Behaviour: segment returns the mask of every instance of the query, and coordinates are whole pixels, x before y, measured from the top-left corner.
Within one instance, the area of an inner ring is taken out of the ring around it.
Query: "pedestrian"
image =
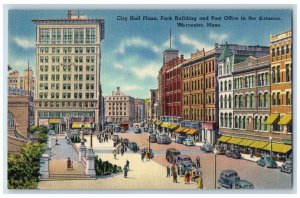
[[[200,177],[196,179],[196,185],[197,189],[203,189],[203,179]]]
[[[170,168],[168,164],[167,167],[167,177],[170,177]]]
[[[200,168],[200,157],[198,155],[196,159],[196,164],[197,168]]]
[[[189,184],[190,182],[190,175],[189,171],[186,171],[185,174],[185,184]]]
[[[126,165],[129,171],[129,161],[127,159],[125,167]]]
[[[116,154],[117,154],[116,150],[113,150],[113,155],[115,160],[116,158]]]
[[[175,172],[175,164],[172,164],[171,169],[171,173],[173,176],[173,172]]]
[[[121,154],[123,157],[124,151],[124,147],[121,147]]]
[[[253,151],[254,150],[250,149],[250,157],[253,158]]]
[[[141,160],[144,161],[145,154],[142,150],[141,155]]]
[[[177,183],[177,174],[175,170],[172,174],[173,174],[173,184],[174,182]]]
[[[124,178],[126,178],[128,174],[128,168],[125,164],[123,171],[124,171]]]
[[[194,168],[192,171],[191,180],[194,181],[195,181],[196,177],[196,172]]]
[[[147,161],[150,161],[150,153],[148,149],[146,152],[146,157]]]

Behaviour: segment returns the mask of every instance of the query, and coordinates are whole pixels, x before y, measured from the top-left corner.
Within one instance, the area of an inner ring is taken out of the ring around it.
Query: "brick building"
[[[157,118],[158,114],[158,89],[151,89],[150,91],[151,95],[150,102],[150,118]]]

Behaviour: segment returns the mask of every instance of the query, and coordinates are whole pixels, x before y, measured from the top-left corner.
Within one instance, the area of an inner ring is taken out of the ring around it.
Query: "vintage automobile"
[[[285,172],[291,174],[293,172],[292,169],[292,161],[290,160],[288,160],[284,162],[280,168],[281,173],[282,172]]]
[[[191,139],[187,139],[183,141],[183,144],[187,146],[194,146],[194,141]]]
[[[150,135],[149,133],[150,142],[152,143],[156,143],[157,141],[156,135],[152,133]]]
[[[184,140],[185,142],[186,136],[179,136],[177,137],[176,137],[175,141],[176,143],[183,144]]]
[[[234,188],[233,187],[233,184],[241,179],[239,178],[241,177],[239,177],[237,172],[233,170],[223,170],[221,173],[219,178],[217,182],[218,188],[223,187],[230,189]]]
[[[193,162],[191,158],[189,156],[180,154],[180,155],[177,156],[176,160],[176,164],[177,164],[181,163],[185,161]]]
[[[276,162],[277,161],[275,161],[268,155],[263,155],[262,154],[261,159],[260,158],[257,162],[258,165],[269,168],[278,168],[278,166]]]
[[[171,140],[168,136],[164,135],[159,135],[157,138],[157,144],[170,144],[171,142]]]
[[[144,127],[144,132],[148,132],[149,128],[148,127]]]
[[[241,157],[240,150],[236,149],[232,149],[234,150],[227,150],[225,153],[226,156],[229,157],[236,159],[240,159]]]
[[[224,155],[225,153],[225,151],[221,145],[216,145],[213,152],[214,152],[214,154],[220,155]]]
[[[204,144],[201,148],[201,150],[208,153],[212,152],[212,146],[209,144]]]
[[[148,131],[148,133],[153,133],[154,132],[153,128],[149,128]]]
[[[138,151],[139,149],[139,148],[136,142],[129,142],[128,144],[128,148],[133,151]]]
[[[166,160],[171,163],[175,163],[177,158],[177,156],[181,154],[180,151],[179,151],[174,148],[169,148],[168,150],[167,148],[166,155]]]
[[[177,164],[177,174],[180,176],[184,176],[187,170],[190,174],[190,176],[194,167],[195,169],[195,164],[192,162],[188,161],[184,161],[182,162]]]
[[[139,127],[135,127],[134,132],[135,133],[141,133],[141,129]]]
[[[246,180],[240,180],[236,181],[233,185],[233,189],[254,189],[254,185],[250,182]]]

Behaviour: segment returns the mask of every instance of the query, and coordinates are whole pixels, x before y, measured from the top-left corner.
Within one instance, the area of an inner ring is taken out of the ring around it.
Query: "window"
[[[40,33],[41,31],[40,36],[40,40],[41,44],[50,44],[50,30],[47,28],[40,28]]]
[[[277,95],[277,105],[281,105],[280,92],[278,92]]]
[[[263,98],[262,93],[259,93],[259,107],[263,107]]]
[[[246,98],[246,108],[249,108],[250,106],[250,97],[247,93]]]
[[[291,96],[290,92],[286,92],[286,105],[291,105]]]
[[[73,38],[73,29],[69,28],[64,28],[63,31],[63,43],[66,44],[72,44]]]
[[[264,107],[269,107],[269,93],[264,93]]]
[[[286,45],[286,54],[289,54],[289,45]]]
[[[221,80],[220,87],[220,91],[223,91],[223,82]]]
[[[278,46],[276,49],[277,53],[277,57],[278,56],[280,55],[280,51]]]
[[[276,105],[276,94],[274,92],[272,95],[272,105]]]
[[[239,106],[238,94],[237,96],[236,94],[234,99],[235,101],[235,108],[238,108]]]
[[[277,66],[277,83],[281,82],[280,81],[280,66]]]
[[[285,54],[284,47],[283,45],[281,48],[281,55],[284,55]]]
[[[61,40],[62,42],[61,37],[61,29],[59,28],[52,28],[52,42],[51,40],[52,44],[61,44]]]
[[[232,128],[232,113],[229,113],[229,127]]]
[[[290,75],[291,75],[290,71],[290,67],[289,64],[286,64],[286,82],[292,81],[291,80]]]
[[[276,49],[272,48],[272,57],[275,57],[275,50]]]

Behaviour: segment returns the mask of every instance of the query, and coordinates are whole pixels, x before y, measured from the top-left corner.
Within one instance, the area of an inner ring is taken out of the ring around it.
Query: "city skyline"
[[[190,58],[190,54],[195,52],[204,48],[207,50],[211,49],[215,43],[227,43],[254,45],[268,45],[270,34],[274,34],[287,31],[291,29],[291,10],[268,10],[267,13],[262,10],[257,10],[253,11],[249,10],[201,10],[201,12],[194,10],[184,11],[186,10],[149,10],[145,11],[129,10],[80,10],[79,15],[86,15],[90,18],[101,18],[105,20],[105,37],[102,42],[101,79],[104,97],[110,94],[118,85],[124,93],[131,96],[141,98],[150,98],[150,89],[156,89],[158,72],[162,65],[162,52],[170,47],[169,35],[170,27],[172,30],[172,48],[179,49],[179,55],[183,54],[186,59]],[[29,10],[25,11],[9,11],[9,59],[8,63],[16,70],[21,71],[27,68],[27,60],[29,60],[31,68],[35,71],[35,31],[34,24],[31,20],[37,18],[43,19],[48,18],[66,18],[66,10],[36,11]],[[282,19],[278,21],[253,21],[245,23],[241,21],[221,21],[222,27],[218,28],[183,28],[177,27],[177,22],[196,23],[194,20],[176,21],[163,20],[155,21],[130,21],[118,20],[118,16],[126,17],[135,16],[145,16],[157,16],[160,20],[160,16],[192,16],[196,17],[205,16],[264,16],[277,16]],[[252,31],[255,26],[257,31]],[[76,15],[77,11],[72,11]]]

